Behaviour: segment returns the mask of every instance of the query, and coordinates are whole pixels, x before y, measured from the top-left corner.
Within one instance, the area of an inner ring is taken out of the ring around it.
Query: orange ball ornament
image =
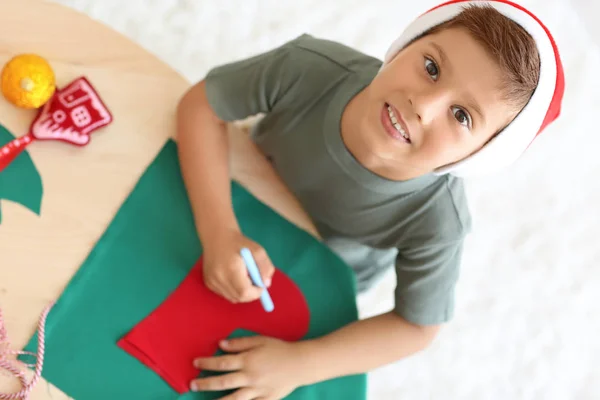
[[[38,108],[45,104],[52,96],[56,90],[55,75],[53,70],[49,63],[43,58],[34,54],[20,54],[11,59],[4,67],[1,74],[1,89],[2,93],[7,100],[18,107],[30,109]]]

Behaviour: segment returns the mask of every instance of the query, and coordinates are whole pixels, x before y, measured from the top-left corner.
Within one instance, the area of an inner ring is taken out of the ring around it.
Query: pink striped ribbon
[[[1,308],[0,309],[0,368],[9,372],[20,381],[22,388],[20,391],[13,393],[0,393],[0,399],[13,400],[27,400],[31,391],[41,377],[44,355],[44,346],[45,322],[48,314],[54,303],[50,303],[44,310],[38,322],[38,354],[20,351],[11,350]],[[10,359],[7,357],[16,355],[31,355],[36,357],[36,361],[34,375],[30,382],[28,382],[24,372],[19,367],[16,361]]]

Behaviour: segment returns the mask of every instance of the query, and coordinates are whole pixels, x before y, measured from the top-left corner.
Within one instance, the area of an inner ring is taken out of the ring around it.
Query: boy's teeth
[[[392,124],[395,128],[405,139],[409,140],[409,138],[405,131],[403,130],[401,126],[398,122],[394,113],[392,109],[388,104],[387,108],[390,119],[392,123]]]

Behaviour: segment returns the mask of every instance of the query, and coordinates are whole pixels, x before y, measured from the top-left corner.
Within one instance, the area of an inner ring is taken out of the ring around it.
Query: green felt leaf
[[[2,201],[6,200],[20,204],[35,213],[39,215],[41,208],[43,190],[41,177],[26,149],[19,156],[12,161],[4,170],[0,172],[0,224],[2,220],[2,215],[1,211]],[[4,127],[0,124],[0,146],[13,140],[14,136]]]

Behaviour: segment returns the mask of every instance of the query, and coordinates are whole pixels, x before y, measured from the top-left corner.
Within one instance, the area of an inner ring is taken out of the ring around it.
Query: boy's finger
[[[234,353],[238,353],[250,350],[266,344],[268,339],[263,336],[247,336],[243,337],[223,340],[219,344],[221,348],[227,352]]]
[[[239,300],[241,302],[249,302],[254,301],[260,298],[263,289],[254,286],[248,289],[240,295]]]
[[[219,294],[230,302],[234,304],[240,302],[236,290],[232,285],[231,281],[220,281],[215,284],[216,288],[215,293]]]
[[[217,391],[240,388],[248,385],[248,377],[245,373],[239,372],[233,372],[227,374],[208,377],[204,378],[196,379],[191,383],[191,389],[194,391]]]
[[[247,302],[255,300],[259,298],[262,292],[262,289],[253,285],[251,280],[248,275],[241,274],[235,276],[231,283],[234,295],[237,300],[243,302]]]
[[[233,371],[237,370],[242,369],[243,365],[242,358],[238,355],[222,355],[224,356],[199,358],[195,359],[193,363],[194,367],[200,369],[204,370],[217,371]]]
[[[269,259],[267,259],[259,264],[259,268],[264,285],[268,288],[271,284],[273,275],[275,271],[275,268]]]
[[[255,253],[256,262],[260,272],[262,280],[266,287],[268,287],[271,285],[272,277],[275,271],[275,268],[272,263],[265,250],[262,248]]]
[[[267,274],[261,272],[263,282],[266,288],[270,288],[272,281],[272,277],[273,273]],[[273,270],[274,272],[274,269]]]

